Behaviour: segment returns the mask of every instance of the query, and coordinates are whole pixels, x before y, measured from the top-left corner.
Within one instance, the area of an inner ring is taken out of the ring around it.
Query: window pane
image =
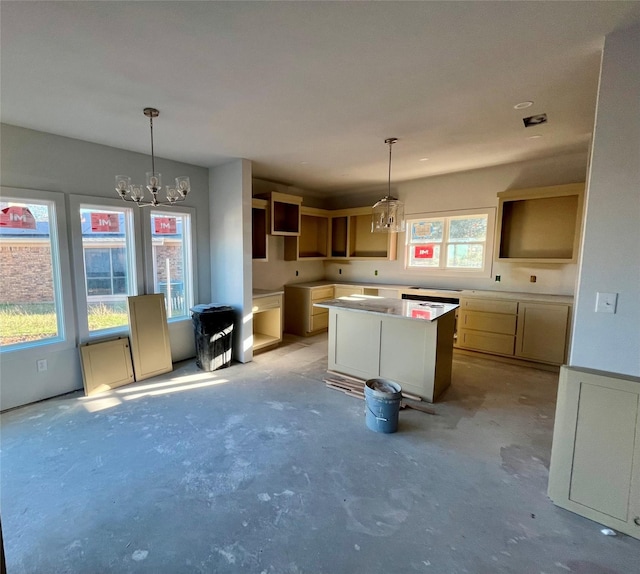
[[[483,244],[449,244],[447,247],[447,268],[458,268],[481,269],[483,266],[483,258],[484,248]]]
[[[94,332],[128,325],[126,306],[126,298],[130,295],[135,295],[132,227],[131,222],[132,214],[129,208],[116,209],[93,206],[80,206],[82,232],[82,239],[85,267],[85,276],[89,332]]]
[[[424,245],[409,245],[409,266],[413,267],[436,268],[440,266],[440,252],[441,246],[438,244],[428,244]]]
[[[0,316],[0,347],[19,346],[26,343],[50,340],[60,340],[63,334],[61,303],[59,299],[59,269],[58,265],[54,203],[31,201],[5,201],[0,202]]]
[[[190,279],[192,275],[190,236],[190,216],[186,214],[155,212],[151,214],[151,221],[154,271],[154,289],[156,293],[164,293],[168,318],[184,317],[188,315],[188,310],[192,305],[191,286]]]
[[[418,221],[412,221],[411,224],[410,243],[427,243],[442,242],[443,236],[444,220],[420,220]]]
[[[487,216],[474,216],[466,218],[454,218],[450,219],[449,238],[449,242],[483,242],[486,240],[487,226]]]

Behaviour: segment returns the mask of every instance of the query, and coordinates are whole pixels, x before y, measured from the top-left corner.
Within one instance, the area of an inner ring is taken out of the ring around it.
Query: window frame
[[[37,348],[48,353],[62,351],[75,347],[76,341],[75,317],[74,313],[71,265],[69,256],[68,229],[64,193],[56,192],[1,186],[0,191],[0,200],[5,201],[13,201],[27,203],[32,200],[36,202],[50,202],[54,209],[54,225],[49,225],[52,250],[53,280],[54,296],[60,309],[58,320],[59,334],[55,337],[0,347],[0,354],[11,353],[13,357],[18,358],[21,353],[25,353],[25,360],[32,356],[33,350]]]
[[[143,241],[145,264],[144,268],[145,274],[144,281],[146,293],[155,293],[153,242],[151,216],[160,213],[169,215],[173,213],[177,215],[189,215],[189,231],[188,244],[186,248],[187,254],[190,258],[190,274],[185,273],[185,305],[187,310],[194,305],[198,298],[197,250],[196,215],[195,208],[179,205],[170,206],[159,206],[151,208],[147,208],[142,219]],[[188,311],[184,316],[176,317],[167,317],[168,323],[187,321],[191,322],[191,316]]]
[[[495,207],[432,212],[424,212],[405,215],[406,228],[405,235],[405,245],[404,268],[406,272],[443,276],[457,276],[492,277],[494,255],[496,211]],[[487,216],[487,233],[484,243],[483,264],[482,268],[456,268],[446,267],[447,250],[449,245],[458,245],[462,242],[449,241],[450,223],[451,219],[458,219],[473,216]],[[411,222],[428,219],[439,219],[444,220],[443,239],[440,245],[441,258],[439,267],[419,267],[410,265],[410,248],[417,243],[411,243]]]
[[[132,252],[134,273],[132,279],[134,283],[133,295],[139,295],[144,284],[143,253],[140,226],[140,208],[132,203],[125,203],[121,200],[95,196],[69,195],[69,203],[72,247],[74,267],[75,295],[78,318],[78,337],[81,344],[114,335],[129,335],[129,325],[94,331],[90,331],[88,321],[88,305],[85,278],[84,254],[80,208],[104,208],[108,210],[119,209],[129,209],[132,214],[131,227],[132,239]]]

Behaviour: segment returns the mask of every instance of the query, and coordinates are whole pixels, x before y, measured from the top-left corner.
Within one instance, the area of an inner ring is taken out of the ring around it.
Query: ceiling
[[[383,139],[395,136],[392,180],[397,181],[568,153],[586,153],[593,127],[601,48],[606,34],[640,22],[640,1],[502,2],[185,2],[58,2],[2,1],[0,6],[1,78],[1,120],[6,123],[149,154],[149,128],[141,109],[151,105],[161,111],[154,125],[155,155],[209,167],[240,157],[252,160],[254,176],[332,196],[346,190],[382,185],[387,181],[388,149]],[[525,129],[522,118],[546,112],[549,122]],[[515,103],[533,101],[531,108],[516,110]]]

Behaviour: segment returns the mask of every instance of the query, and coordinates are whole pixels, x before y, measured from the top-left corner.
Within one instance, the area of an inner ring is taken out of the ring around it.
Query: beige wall
[[[396,283],[439,288],[496,290],[573,295],[576,281],[577,264],[544,264],[526,265],[515,263],[494,263],[492,278],[472,278],[464,276],[430,275],[423,271],[404,270],[404,233],[398,236],[398,259],[394,261],[283,262],[283,238],[270,236],[269,262],[254,262],[254,288],[276,288],[288,283],[320,279],[325,277],[332,280],[383,283]],[[582,153],[566,154],[538,160],[504,165],[398,183],[392,186],[396,195],[406,203],[405,212],[408,217],[412,214],[475,208],[498,207],[497,193],[505,190],[586,181],[587,155],[586,151]],[[372,205],[385,191],[360,190],[346,194],[338,194],[334,199],[325,201],[324,206],[334,208]],[[531,274],[537,277],[535,284],[529,281]],[[493,279],[496,274],[502,276],[499,283]]]

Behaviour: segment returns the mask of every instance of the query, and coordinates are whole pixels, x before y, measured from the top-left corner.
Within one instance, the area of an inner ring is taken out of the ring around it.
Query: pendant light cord
[[[392,149],[393,141],[389,141],[389,158],[388,179],[388,192],[387,197],[391,197],[391,165]]]
[[[150,122],[151,146],[152,162],[152,173],[155,178],[155,170],[154,151],[153,130],[153,117],[151,114],[149,118]]]

